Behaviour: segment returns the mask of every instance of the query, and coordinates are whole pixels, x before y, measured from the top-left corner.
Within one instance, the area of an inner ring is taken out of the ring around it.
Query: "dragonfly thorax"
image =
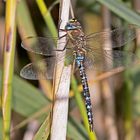
[[[67,35],[69,39],[72,43],[74,46],[78,46],[79,47],[84,45],[85,43],[85,38],[84,40],[85,36],[85,35],[83,31],[80,23],[75,19],[70,19],[68,23],[66,24],[65,29],[67,33]]]

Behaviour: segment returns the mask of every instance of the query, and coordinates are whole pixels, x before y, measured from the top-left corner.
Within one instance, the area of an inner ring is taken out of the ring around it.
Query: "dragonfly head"
[[[70,30],[74,30],[81,29],[81,25],[74,17],[72,20],[71,18],[67,24],[66,23],[65,29],[66,31]]]

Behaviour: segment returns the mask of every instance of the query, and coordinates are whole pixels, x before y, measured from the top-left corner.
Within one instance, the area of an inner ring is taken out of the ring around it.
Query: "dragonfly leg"
[[[66,42],[66,43],[65,47],[62,49],[57,49],[53,51],[64,51],[65,50],[67,45],[69,41],[68,39]],[[72,49],[70,47],[68,48],[67,46],[67,49]],[[63,37],[64,37],[64,36],[63,35]],[[59,37],[59,39],[60,39],[60,38]]]
[[[64,35],[59,37],[59,39],[60,39],[67,36],[67,33],[65,34]],[[60,29],[58,30],[62,30],[64,29]]]
[[[66,30],[64,29],[59,29],[59,31],[66,32]]]

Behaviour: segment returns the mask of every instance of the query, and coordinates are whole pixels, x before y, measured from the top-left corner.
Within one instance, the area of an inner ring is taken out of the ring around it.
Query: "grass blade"
[[[113,12],[119,16],[119,17],[123,17],[122,18],[130,23],[138,25],[140,25],[140,17],[137,13],[133,11],[129,8],[122,2],[118,0],[97,0],[97,1],[106,6]]]
[[[15,23],[16,16],[15,18],[16,12],[16,0],[7,0],[6,3],[6,21],[5,34],[4,51],[4,58],[3,69],[2,92],[2,106],[3,124],[3,140],[9,140],[10,138],[10,134],[11,116],[11,106],[12,88],[13,73],[14,65],[14,56],[15,52],[16,28],[16,21]]]
[[[47,25],[50,32],[53,37],[57,37],[58,35],[56,27],[51,16],[50,12],[47,8],[45,4],[44,0],[36,0],[36,2],[38,6],[43,17],[46,24]]]
[[[52,116],[48,115],[46,119],[43,123],[38,131],[33,139],[34,140],[47,140],[50,133],[51,122],[51,118],[50,117]]]
[[[89,139],[92,140],[96,140],[96,136],[95,132],[90,132],[89,127],[87,116],[86,109],[83,101],[80,93],[79,92],[77,87],[78,87],[77,83],[74,77],[72,79],[72,87],[75,94],[75,98],[78,106],[80,110],[81,116],[82,116],[85,127],[88,133]]]

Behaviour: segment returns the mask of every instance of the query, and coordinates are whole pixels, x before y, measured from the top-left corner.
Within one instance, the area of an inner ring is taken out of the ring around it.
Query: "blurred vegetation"
[[[59,4],[53,0],[29,0],[20,0],[17,5],[17,36],[15,58],[15,69],[14,78],[12,84],[13,91],[12,100],[12,118],[11,139],[16,140],[25,140],[30,132],[34,139],[39,137],[41,139],[39,134],[35,135],[41,124],[46,125],[46,121],[51,121],[47,117],[51,110],[50,106],[52,98],[51,92],[52,88],[52,82],[43,80],[44,81],[28,81],[23,79],[19,76],[19,72],[24,65],[35,59],[33,55],[25,51],[21,46],[21,41],[28,36],[57,36],[56,30],[60,24],[59,17]],[[89,83],[91,91],[91,98],[93,99],[95,131],[98,140],[132,140],[139,139],[140,135],[139,133],[140,129],[140,82],[140,65],[136,67],[132,68],[131,67],[126,70],[115,75],[99,81]],[[109,27],[113,25],[121,26],[125,26],[129,24],[136,24],[140,26],[140,18],[139,14],[140,10],[140,4],[138,0],[129,1],[131,0],[115,0],[117,1],[109,0],[79,0],[75,1],[72,1],[75,17],[80,20],[84,28],[86,34],[103,30],[106,23],[108,22]],[[75,95],[70,98],[70,104],[68,126],[67,135],[67,139],[71,140],[85,140],[92,139],[87,132],[80,113],[82,109]],[[2,70],[3,58],[2,56],[3,48],[5,17],[5,2],[0,1],[0,89],[1,91]],[[137,56],[140,56],[139,48],[140,44],[140,36],[138,35],[137,39],[132,43],[128,44],[126,48],[132,47]],[[78,92],[82,92],[80,83],[80,79],[79,81],[71,83],[71,93],[73,94]],[[2,135],[2,112],[0,115],[0,140]],[[37,124],[31,132],[29,128],[36,119]],[[92,76],[93,81],[99,75],[95,72]],[[38,133],[43,133],[45,129],[43,125]],[[108,84],[105,83],[109,78],[113,81]],[[104,7],[108,12],[104,14]],[[44,4],[42,9],[39,4]],[[45,10],[44,14],[41,10]],[[48,11],[50,7],[51,11]],[[49,19],[47,16],[49,13]],[[109,95],[109,91],[111,91]]]

